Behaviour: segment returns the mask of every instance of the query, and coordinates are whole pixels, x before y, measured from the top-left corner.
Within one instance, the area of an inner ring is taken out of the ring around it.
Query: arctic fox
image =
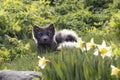
[[[55,25],[52,23],[50,24],[46,27],[43,28],[36,25],[33,25],[32,35],[34,40],[36,43],[38,48],[41,49],[53,49],[57,50],[59,47],[59,45],[65,42],[69,42],[67,43],[72,42],[69,44],[76,42],[77,42],[78,38],[78,36],[75,32],[71,30],[65,29],[58,31],[55,32]]]

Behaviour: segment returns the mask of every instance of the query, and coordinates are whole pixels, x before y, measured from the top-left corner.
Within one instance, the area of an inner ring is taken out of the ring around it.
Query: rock
[[[42,73],[34,71],[20,71],[6,70],[1,70],[0,73],[0,80],[31,80],[35,78],[36,78],[40,79],[42,75]]]

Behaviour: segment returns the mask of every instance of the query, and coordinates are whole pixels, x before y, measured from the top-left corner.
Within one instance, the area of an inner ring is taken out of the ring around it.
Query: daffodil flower
[[[45,59],[45,57],[42,57],[42,59],[39,55],[38,58],[39,58],[38,65],[41,69],[44,69],[47,64],[47,62],[51,62],[50,61]]]
[[[86,49],[86,44],[80,37],[78,40],[78,43],[76,47],[81,49],[83,51],[87,50]]]
[[[112,65],[111,66],[111,75],[116,75],[116,77],[119,73],[120,75],[120,69]]]
[[[87,50],[94,49],[95,49],[96,45],[94,42],[94,40],[95,39],[91,38],[90,42],[86,44]]]
[[[98,56],[96,55],[100,54],[103,58],[106,56],[111,57],[111,55],[112,51],[111,46],[108,46],[107,48],[106,43],[104,40],[101,45],[97,45],[98,49],[96,49],[94,55]]]

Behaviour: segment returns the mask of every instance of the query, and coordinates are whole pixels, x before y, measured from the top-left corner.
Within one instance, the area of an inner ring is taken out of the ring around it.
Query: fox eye
[[[44,34],[40,32],[37,34],[41,36]]]
[[[50,36],[51,34],[51,32],[47,32],[47,35]]]

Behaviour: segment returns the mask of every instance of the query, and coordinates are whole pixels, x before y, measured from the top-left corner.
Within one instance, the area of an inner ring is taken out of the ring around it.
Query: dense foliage
[[[0,69],[32,70],[38,70],[38,68],[36,68],[37,60],[36,62],[37,56],[38,55],[43,55],[48,57],[52,60],[55,61],[42,73],[45,73],[48,77],[45,76],[45,79],[50,80],[89,80],[108,80],[110,78],[110,74],[109,67],[111,63],[116,63],[114,64],[120,67],[120,64],[114,57],[113,61],[111,60],[106,59],[104,60],[100,58],[95,58],[89,54],[89,55],[81,53],[79,50],[73,50],[71,53],[69,50],[64,52],[64,50],[61,52],[56,52],[61,54],[63,55],[61,55],[49,52],[53,55],[50,55],[48,51],[46,54],[43,54],[36,49],[36,46],[32,38],[32,25],[35,24],[42,26],[45,26],[50,24],[51,23],[55,23],[56,29],[56,30],[60,30],[65,28],[67,29],[71,29],[77,32],[80,37],[85,41],[89,41],[92,37],[94,38],[96,43],[100,43],[101,45],[102,40],[106,40],[108,45],[112,45],[113,49],[113,54],[115,54],[120,55],[120,49],[119,51],[120,43],[120,34],[120,0],[66,0],[0,0]],[[107,66],[106,70],[107,69],[104,74],[104,68],[106,66]],[[19,66],[15,67],[13,66],[19,63]],[[33,58],[34,63],[32,65],[31,62]],[[24,64],[19,61],[21,61],[25,62]],[[100,70],[99,67],[103,67]],[[33,57],[27,57],[29,56],[27,55],[31,56]],[[118,61],[120,57],[118,56]],[[64,59],[60,60],[62,59],[60,58],[66,58]],[[66,77],[63,76],[66,74]],[[102,76],[106,75],[106,77]],[[80,64],[79,61],[78,60],[80,60]],[[71,54],[66,54],[69,53]],[[78,53],[80,54],[75,54]],[[17,61],[18,58],[18,63]],[[90,68],[91,70],[88,69]],[[56,70],[58,69],[59,71]],[[81,72],[76,72],[79,71]]]

